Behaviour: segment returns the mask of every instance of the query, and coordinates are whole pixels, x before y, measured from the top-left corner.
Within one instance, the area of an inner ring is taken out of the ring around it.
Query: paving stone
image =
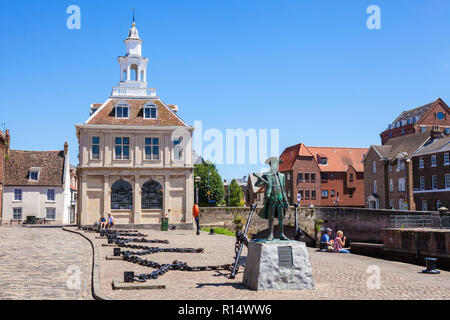
[[[133,271],[137,274],[151,272],[156,270],[121,260],[106,260],[106,256],[113,256],[113,248],[102,246],[103,240],[94,239],[95,235],[85,234],[93,240],[99,250],[100,260],[100,283],[103,294],[111,299],[186,300],[279,300],[340,299],[371,300],[394,299],[402,300],[420,299],[450,299],[450,272],[442,271],[440,275],[427,275],[419,273],[424,267],[409,264],[350,254],[324,253],[308,248],[316,289],[303,291],[252,291],[242,284],[242,280],[244,268],[241,268],[235,279],[229,280],[229,271],[202,271],[198,272],[170,271],[157,279],[157,283],[167,287],[163,290],[113,290],[111,285],[113,281],[122,280],[124,271]],[[185,247],[205,249],[203,253],[159,253],[143,256],[145,259],[162,263],[171,263],[175,260],[187,262],[190,266],[233,264],[235,238],[223,235],[209,236],[207,232],[201,232],[200,236],[195,236],[195,230],[180,230],[165,232],[149,230],[140,230],[140,232],[148,234],[148,239],[168,239],[171,244],[145,244],[149,246],[181,248]],[[379,269],[380,281],[380,289],[375,289],[377,284],[368,287],[367,283],[374,275]],[[148,280],[149,285],[155,280]],[[243,255],[247,255],[245,247]]]
[[[1,226],[0,231],[0,286],[0,299],[52,300],[57,299],[92,299],[91,292],[91,278],[92,250],[89,243],[84,239],[77,235],[66,232],[59,228],[25,228],[18,226]]]

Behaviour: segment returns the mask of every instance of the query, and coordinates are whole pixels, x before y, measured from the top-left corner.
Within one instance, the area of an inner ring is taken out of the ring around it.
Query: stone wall
[[[321,235],[315,232],[316,223],[323,221],[323,226],[331,228],[334,236],[337,230],[342,230],[347,237],[349,241],[375,243],[383,243],[382,229],[389,227],[389,216],[396,214],[407,214],[409,215],[418,214],[422,215],[431,214],[431,212],[423,212],[403,211],[381,210],[362,208],[343,208],[321,207],[312,208],[299,208],[299,225],[311,238],[316,239]],[[247,208],[237,208],[216,207],[212,208],[200,208],[200,223],[204,226],[220,226],[228,228],[232,230],[235,228],[233,221],[236,214],[240,215],[244,217],[244,224],[251,209]],[[249,233],[259,235],[264,233],[264,230],[268,228],[267,220],[261,218],[255,214],[251,224]],[[294,227],[295,211],[293,206],[287,212],[284,225]],[[257,208],[257,213],[262,209]]]
[[[438,258],[438,267],[446,270],[450,270],[450,230],[446,229],[385,229],[383,232],[383,258],[402,261],[424,265],[424,257],[433,257]]]

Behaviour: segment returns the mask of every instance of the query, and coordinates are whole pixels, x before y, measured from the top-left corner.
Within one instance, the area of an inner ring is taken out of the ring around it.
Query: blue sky
[[[158,88],[158,94],[166,103],[179,105],[181,117],[190,124],[202,119],[204,129],[280,129],[280,153],[285,147],[301,142],[313,146],[335,146],[364,147],[381,143],[378,134],[403,110],[425,104],[440,97],[450,102],[450,2],[445,0],[371,1],[242,0],[88,1],[18,1],[3,2],[0,14],[2,49],[0,53],[0,120],[12,133],[12,149],[39,150],[61,150],[65,140],[69,141],[72,163],[77,165],[77,142],[74,125],[87,120],[90,104],[104,102],[119,79],[117,57],[125,53],[124,40],[131,23],[131,9],[136,7],[136,23],[144,42],[142,54],[150,59],[148,74],[149,86]],[[224,165],[218,167],[223,178],[240,177],[262,166]],[[81,30],[66,29],[66,8],[73,3],[81,8]],[[381,7],[381,30],[370,30],[366,27],[367,7],[373,3]]]

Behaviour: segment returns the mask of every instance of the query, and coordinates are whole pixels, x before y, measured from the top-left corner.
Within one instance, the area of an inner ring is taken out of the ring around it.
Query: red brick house
[[[290,203],[297,203],[297,196],[301,195],[301,206],[307,206],[312,205],[319,206],[360,207],[364,207],[364,171],[362,160],[368,149],[362,148],[308,147],[301,143],[285,149],[280,157],[283,162],[278,170],[286,175],[286,190]]]
[[[415,153],[423,147],[435,139],[444,137],[442,131],[433,129],[430,131],[423,131],[390,139],[383,145],[372,145],[369,149],[364,159],[364,172],[365,194],[366,207],[376,209],[416,210],[414,199],[412,183],[414,175],[412,162],[411,160]]]
[[[9,132],[7,129],[5,133],[4,134],[1,130],[0,133],[0,225],[2,224],[3,212],[3,198],[5,167],[6,154],[8,153],[9,143]]]
[[[445,137],[432,140],[414,153],[412,158],[414,198],[416,210],[429,211],[433,211],[437,210],[442,206],[450,208],[450,137]]]
[[[450,109],[443,100],[439,98],[435,101],[420,107],[405,111],[402,112],[388,127],[385,131],[380,134],[381,140],[383,145],[387,143],[390,139],[401,136],[412,134],[423,131],[429,131],[432,129],[441,129],[445,135],[450,135]]]

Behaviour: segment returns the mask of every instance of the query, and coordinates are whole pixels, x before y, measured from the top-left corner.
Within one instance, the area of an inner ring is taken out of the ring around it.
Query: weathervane
[[[133,8],[133,26],[135,26],[135,8]]]

